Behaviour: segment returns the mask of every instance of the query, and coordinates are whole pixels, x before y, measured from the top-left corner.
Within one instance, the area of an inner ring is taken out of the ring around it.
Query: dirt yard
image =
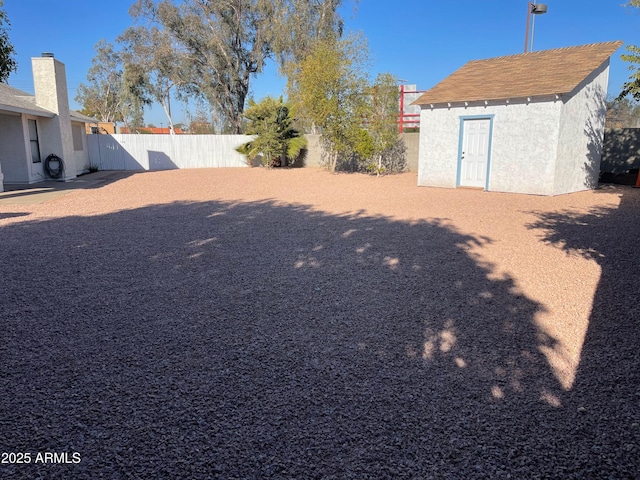
[[[640,251],[640,189],[617,185],[557,198],[417,187],[415,173],[384,177],[330,173],[315,169],[271,170],[256,168],[164,171],[107,176],[91,188],[77,188],[43,203],[0,204],[0,452],[30,453],[30,463],[17,464],[9,454],[0,465],[0,478],[219,478],[223,479],[472,478],[638,478],[640,467]],[[45,464],[34,461],[41,452],[68,453],[68,463]]]

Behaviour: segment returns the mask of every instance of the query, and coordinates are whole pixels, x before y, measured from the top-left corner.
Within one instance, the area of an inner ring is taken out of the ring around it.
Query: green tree
[[[339,169],[355,169],[357,161],[357,155],[365,153],[367,136],[363,128],[363,120],[369,113],[367,69],[369,62],[367,46],[362,37],[352,35],[344,39],[336,39],[330,38],[316,41],[305,58],[295,64],[288,87],[295,114],[310,131],[319,130],[327,156],[327,166],[332,171]]]
[[[15,52],[14,48],[10,41],[8,34],[8,30],[10,26],[10,23],[4,10],[0,9],[0,83],[6,83],[11,73],[17,71],[17,63],[14,58]],[[3,7],[3,1],[0,0],[0,7]]]
[[[338,13],[339,7],[343,4],[343,0],[274,0],[279,17],[277,28],[272,30],[272,49],[275,53],[282,72],[285,76],[289,77],[295,65],[308,55],[314,43],[319,40],[336,39],[342,37],[344,26],[343,20]],[[359,0],[353,2],[356,6]]]
[[[299,45],[309,44],[305,39],[317,36],[319,29],[337,30],[341,25],[336,12],[342,0],[231,0],[221,1],[199,0],[185,0],[179,3],[171,0],[138,0],[129,12],[137,19],[144,18],[170,36],[172,47],[183,53],[189,61],[182,66],[181,73],[184,80],[181,90],[185,96],[196,95],[206,100],[214,111],[225,118],[220,122],[231,124],[235,133],[240,133],[243,125],[243,112],[250,85],[250,79],[262,71],[268,58],[278,57],[284,65],[290,58],[298,58]]]
[[[372,89],[373,93],[371,97],[371,111],[366,126],[367,131],[371,139],[371,154],[367,158],[371,160],[366,164],[367,169],[379,175],[385,172],[400,172],[406,167],[405,147],[398,133],[399,95],[398,79],[390,73],[384,73],[378,75]]]
[[[195,112],[192,105],[185,105],[185,113],[189,126],[188,130],[190,134],[208,135],[212,134],[216,134],[216,126],[211,114],[210,108],[205,102],[200,99],[195,105]],[[224,129],[220,129],[217,133],[221,133]]]
[[[640,101],[640,46],[628,45],[626,49],[628,53],[621,55],[623,61],[630,63],[629,68],[631,72],[629,80],[623,84],[622,90],[617,99],[620,100],[630,95],[637,101]],[[626,5],[627,7],[640,8],[640,0],[630,0]]]
[[[114,122],[122,120],[119,110],[120,98],[120,93],[122,86],[122,73],[120,58],[112,44],[102,40],[95,45],[96,55],[92,60],[92,65],[87,74],[88,85],[80,83],[75,100],[82,105],[84,111],[104,122]]]
[[[141,65],[130,63],[123,65],[122,85],[121,83],[119,109],[120,115],[124,124],[132,133],[144,125],[144,107],[151,105],[152,101],[149,97],[145,95],[144,88],[146,84],[146,73]]]
[[[123,122],[130,131],[136,126],[141,126],[144,106],[150,101],[141,96],[141,85],[145,82],[144,71],[140,66],[134,65],[123,66],[121,54],[115,50],[113,45],[101,39],[95,46],[96,55],[92,60],[92,65],[87,74],[88,84],[80,83],[75,100],[83,106],[83,112],[104,122]]]
[[[637,103],[628,98],[616,99],[607,99],[606,122],[606,127],[611,128],[633,128],[640,127],[640,104]]]
[[[277,100],[267,95],[259,104],[250,100],[249,105],[244,114],[248,121],[246,133],[252,135],[256,135],[255,139],[240,146],[237,151],[247,156],[250,165],[257,156],[262,156],[262,164],[266,166],[280,166],[283,158],[290,161],[294,161],[306,145],[306,139],[292,126],[293,122],[288,105],[284,104],[281,97]]]
[[[171,111],[171,91],[180,87],[186,83],[182,73],[185,67],[184,62],[184,57],[179,50],[174,49],[169,34],[153,25],[152,28],[130,27],[117,39],[124,48],[121,54],[126,73],[127,68],[138,74],[129,85],[128,93],[142,105],[150,104],[154,101],[161,105],[168,120],[169,127],[173,132],[174,126]]]

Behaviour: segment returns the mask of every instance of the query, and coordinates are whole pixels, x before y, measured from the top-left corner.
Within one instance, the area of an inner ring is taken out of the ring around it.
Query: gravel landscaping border
[[[640,345],[638,304],[640,288],[640,190],[619,185],[555,198],[417,187],[415,173],[384,177],[327,173],[321,170],[253,168],[149,172],[123,176],[37,204],[0,205],[0,478],[7,479],[210,479],[398,479],[485,478],[640,479]]]

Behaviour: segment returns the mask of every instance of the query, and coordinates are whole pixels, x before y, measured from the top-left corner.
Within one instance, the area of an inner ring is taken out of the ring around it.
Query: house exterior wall
[[[559,194],[597,188],[603,144],[608,80],[609,60],[596,70],[578,87],[577,93],[564,100],[559,128],[558,154],[556,164],[553,194]]]
[[[0,188],[2,188],[2,181],[9,183],[29,183],[29,166],[30,158],[28,157],[24,141],[18,141],[18,139],[25,139],[25,133],[23,129],[22,115],[0,115],[0,131],[2,131],[3,138],[13,138],[17,141],[0,141],[0,161],[3,177],[0,181]]]
[[[65,68],[63,64],[51,57],[32,58],[32,64],[35,92],[35,106],[41,108],[26,107],[16,107],[10,100],[0,114],[0,130],[3,141],[0,141],[0,191],[4,190],[3,183],[34,183],[48,179],[43,168],[46,157],[52,153],[62,158],[64,165],[62,180],[74,179],[78,174],[89,171],[89,148],[85,132],[85,123],[74,116],[73,122],[69,108]],[[30,120],[37,121],[38,146],[42,162],[32,162],[30,139]]]
[[[36,101],[37,105],[58,114],[55,117],[41,121],[40,142],[43,161],[50,153],[61,157],[65,164],[63,180],[74,179],[78,170],[75,160],[66,78],[65,65],[51,57],[32,58],[32,63]]]
[[[85,125],[85,122],[71,122],[72,132],[75,128],[73,143],[73,163],[76,169],[75,175],[79,175],[88,172],[90,164],[88,143]]]
[[[421,112],[418,185],[456,188],[459,159],[459,146],[461,131],[461,118],[466,117],[492,117],[492,146],[490,154],[488,189],[493,191],[549,195],[553,193],[554,167],[558,141],[558,128],[562,103],[554,98],[525,102],[474,104],[432,108],[424,106]]]

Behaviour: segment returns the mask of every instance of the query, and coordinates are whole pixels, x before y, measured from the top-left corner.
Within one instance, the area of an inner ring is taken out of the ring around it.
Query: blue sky
[[[486,2],[474,0],[417,0],[413,2],[397,2],[386,0],[361,0],[354,13],[353,3],[346,0],[342,12],[348,30],[362,31],[367,38],[374,63],[371,73],[389,72],[423,90],[428,89],[470,60],[523,53],[527,7],[527,0],[495,0]],[[18,73],[9,77],[9,85],[33,93],[30,58],[51,51],[66,67],[71,109],[82,108],[74,100],[79,83],[86,83],[86,75],[95,54],[94,46],[101,38],[111,42],[133,22],[127,11],[134,0],[89,1],[85,0],[5,0],[4,8],[11,23],[9,35],[17,53]],[[625,9],[621,4],[626,0],[545,0],[549,13],[536,17],[534,50],[538,50],[617,40],[640,46],[640,10]],[[277,96],[283,93],[284,80],[279,78],[272,64],[265,72],[252,80],[251,93],[258,100],[268,94]],[[628,65],[620,60],[624,45],[612,56],[609,83],[609,93],[616,96],[629,74]],[[167,126],[166,116],[158,106],[145,114],[145,121]],[[185,121],[182,109],[176,102],[173,106],[174,122]]]

